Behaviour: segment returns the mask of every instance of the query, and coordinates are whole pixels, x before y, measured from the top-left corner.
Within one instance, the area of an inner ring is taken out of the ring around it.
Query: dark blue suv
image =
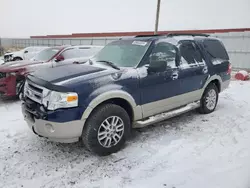
[[[226,49],[220,40],[204,34],[167,34],[169,35],[140,36],[114,41],[105,46],[100,52],[84,64],[69,65],[41,71],[37,71],[27,77],[22,100],[22,110],[26,121],[35,134],[42,136],[54,141],[68,143],[81,140],[89,150],[99,155],[108,155],[121,149],[129,135],[132,128],[139,128],[155,123],[191,110],[196,109],[201,113],[206,114],[214,111],[218,101],[218,94],[229,86],[231,74],[231,67]]]

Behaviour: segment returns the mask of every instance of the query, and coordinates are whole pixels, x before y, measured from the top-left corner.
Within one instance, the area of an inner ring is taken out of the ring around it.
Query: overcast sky
[[[154,25],[157,0],[0,0],[0,37],[26,37],[32,35],[63,34],[94,32],[132,31],[154,31]],[[195,29],[230,28],[250,27],[250,0],[162,0],[160,16],[159,30],[172,30]]]

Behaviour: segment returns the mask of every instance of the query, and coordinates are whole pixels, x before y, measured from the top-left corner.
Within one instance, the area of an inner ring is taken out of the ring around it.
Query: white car
[[[4,63],[4,57],[2,55],[0,58],[0,65]]]
[[[33,47],[29,47],[22,49],[23,50],[7,53],[4,54],[4,61],[6,62],[11,61],[15,61],[28,60],[32,58],[38,53],[46,48],[47,48],[49,47],[41,46],[31,46]]]

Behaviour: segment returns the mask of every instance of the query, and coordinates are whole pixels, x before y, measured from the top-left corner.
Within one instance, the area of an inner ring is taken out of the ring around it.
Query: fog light
[[[45,123],[45,128],[46,128],[48,132],[52,133],[55,132],[55,131],[52,125],[47,123],[46,125]]]

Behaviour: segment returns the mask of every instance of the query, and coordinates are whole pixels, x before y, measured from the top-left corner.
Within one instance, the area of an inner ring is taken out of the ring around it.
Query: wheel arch
[[[103,93],[94,98],[89,104],[82,116],[82,119],[86,119],[85,120],[89,117],[93,110],[97,108],[99,106],[106,103],[111,103],[116,104],[120,106],[125,109],[128,113],[132,121],[142,118],[142,114],[141,107],[137,105],[135,101],[132,96],[128,93],[124,91],[118,90],[114,90],[116,91],[111,91]]]
[[[217,79],[215,79],[210,82],[211,83],[215,84],[216,88],[217,87],[219,94],[221,91],[221,84],[219,80]]]
[[[214,75],[210,77],[206,82],[203,88],[203,94],[206,88],[210,83],[214,83],[218,89],[219,93],[221,90],[222,80],[220,76],[218,75]]]
[[[16,59],[20,59],[23,60],[23,58],[19,56],[14,56],[16,57],[13,57],[14,62]]]

